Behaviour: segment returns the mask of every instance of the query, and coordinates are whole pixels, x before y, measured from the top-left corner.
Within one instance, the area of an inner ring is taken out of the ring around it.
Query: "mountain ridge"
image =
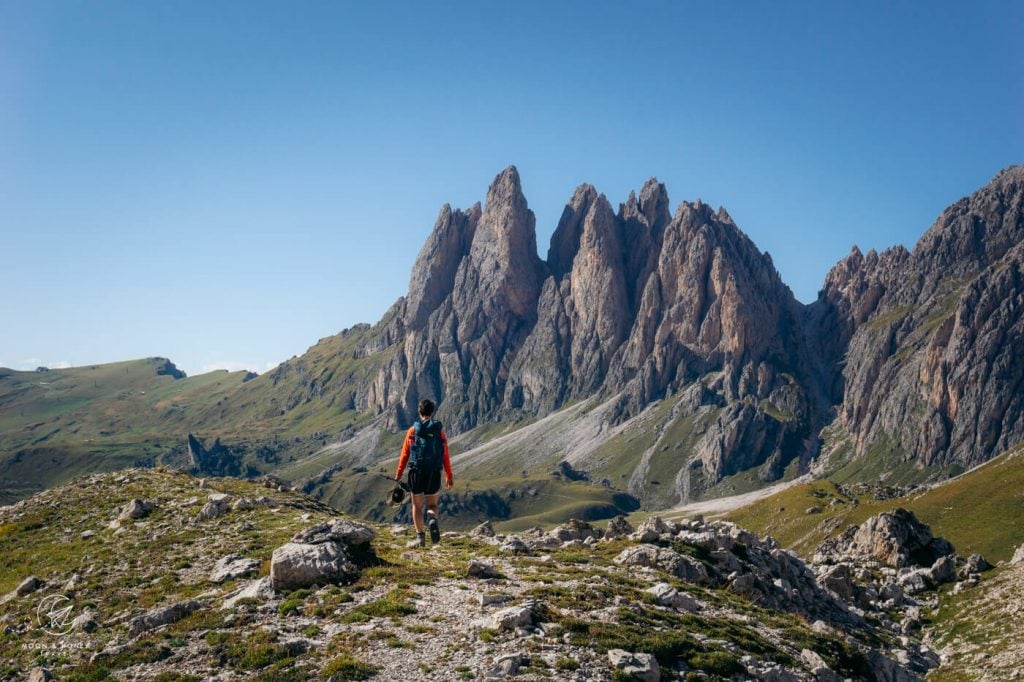
[[[593,445],[571,448],[573,465],[656,506],[698,498],[723,481],[749,472],[765,483],[804,469],[821,451],[840,451],[851,466],[880,456],[939,474],[981,462],[1024,439],[1021,379],[1012,359],[1024,352],[1018,305],[1023,305],[1024,166],[1008,167],[985,187],[949,206],[910,252],[902,247],[864,254],[856,247],[830,270],[815,303],[798,303],[770,260],[735,224],[725,209],[683,200],[672,214],[665,186],[652,177],[615,210],[605,196],[586,183],[575,189],[552,236],[545,260],[538,255],[535,223],[514,165],[497,175],[484,202],[464,210],[443,206],[410,274],[409,290],[374,324],[347,329],[253,380],[230,379],[216,394],[198,386],[187,401],[153,404],[152,428],[164,440],[181,439],[148,461],[187,465],[183,430],[218,438],[258,473],[285,469],[303,480],[324,479],[376,463],[397,447],[393,434],[411,422],[420,397],[439,398],[441,415],[455,439],[480,446],[495,428],[505,433],[583,403],[539,440]],[[545,472],[566,457],[538,451],[510,452],[502,477],[520,471]],[[0,467],[36,441],[28,426],[8,416]],[[73,422],[92,419],[86,406],[51,418],[58,441],[73,437]],[[124,416],[122,427],[135,431],[136,416]],[[478,473],[470,456],[464,473]]]

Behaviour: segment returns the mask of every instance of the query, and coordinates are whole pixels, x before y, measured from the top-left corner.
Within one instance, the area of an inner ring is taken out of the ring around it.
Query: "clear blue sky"
[[[537,220],[541,253],[574,186],[590,181],[616,205],[652,175],[666,183],[674,207],[682,199],[722,204],[761,248],[768,251],[799,299],[812,301],[827,271],[855,243],[866,249],[913,243],[945,206],[982,185],[1004,166],[1024,161],[1024,3],[1018,2],[515,2],[63,2],[0,0],[0,366],[87,364],[156,355],[169,356],[192,375],[213,366],[261,370],[356,322],[375,321],[407,288],[410,267],[443,202],[464,208],[483,198],[490,179],[509,163],[517,165]]]

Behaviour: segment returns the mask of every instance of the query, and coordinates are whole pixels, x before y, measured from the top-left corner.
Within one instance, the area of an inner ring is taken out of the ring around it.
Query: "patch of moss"
[[[359,681],[369,679],[379,671],[378,667],[364,662],[347,654],[343,654],[334,658],[326,664],[321,672],[323,678],[340,681]]]

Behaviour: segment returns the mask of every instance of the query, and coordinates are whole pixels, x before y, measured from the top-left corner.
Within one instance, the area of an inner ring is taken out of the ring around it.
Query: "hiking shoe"
[[[432,543],[436,544],[440,541],[441,537],[438,524],[436,518],[431,518],[428,523],[429,530]]]
[[[417,547],[424,547],[426,543],[425,536],[425,532],[418,532],[417,535]]]

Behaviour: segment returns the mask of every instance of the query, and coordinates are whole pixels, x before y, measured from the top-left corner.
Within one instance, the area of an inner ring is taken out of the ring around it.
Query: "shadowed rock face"
[[[705,484],[756,466],[763,481],[776,479],[791,459],[816,453],[818,431],[836,415],[862,454],[881,439],[925,464],[975,464],[1024,439],[1023,364],[1022,307],[1024,303],[1024,169],[1010,167],[977,193],[950,206],[911,252],[902,247],[864,254],[856,248],[830,271],[816,303],[799,305],[766,254],[761,252],[722,209],[683,201],[672,216],[665,187],[652,178],[616,210],[592,185],[582,185],[573,193],[552,236],[545,262],[537,256],[535,221],[522,192],[517,171],[512,166],[494,178],[485,202],[464,212],[445,205],[413,268],[409,291],[368,334],[363,354],[383,358],[371,385],[353,391],[354,406],[385,414],[393,428],[409,425],[420,397],[439,398],[446,425],[453,434],[490,421],[543,416],[574,400],[614,397],[608,420],[621,423],[667,395],[680,395],[679,419],[702,414],[709,419],[679,462],[680,476],[694,467]]]

